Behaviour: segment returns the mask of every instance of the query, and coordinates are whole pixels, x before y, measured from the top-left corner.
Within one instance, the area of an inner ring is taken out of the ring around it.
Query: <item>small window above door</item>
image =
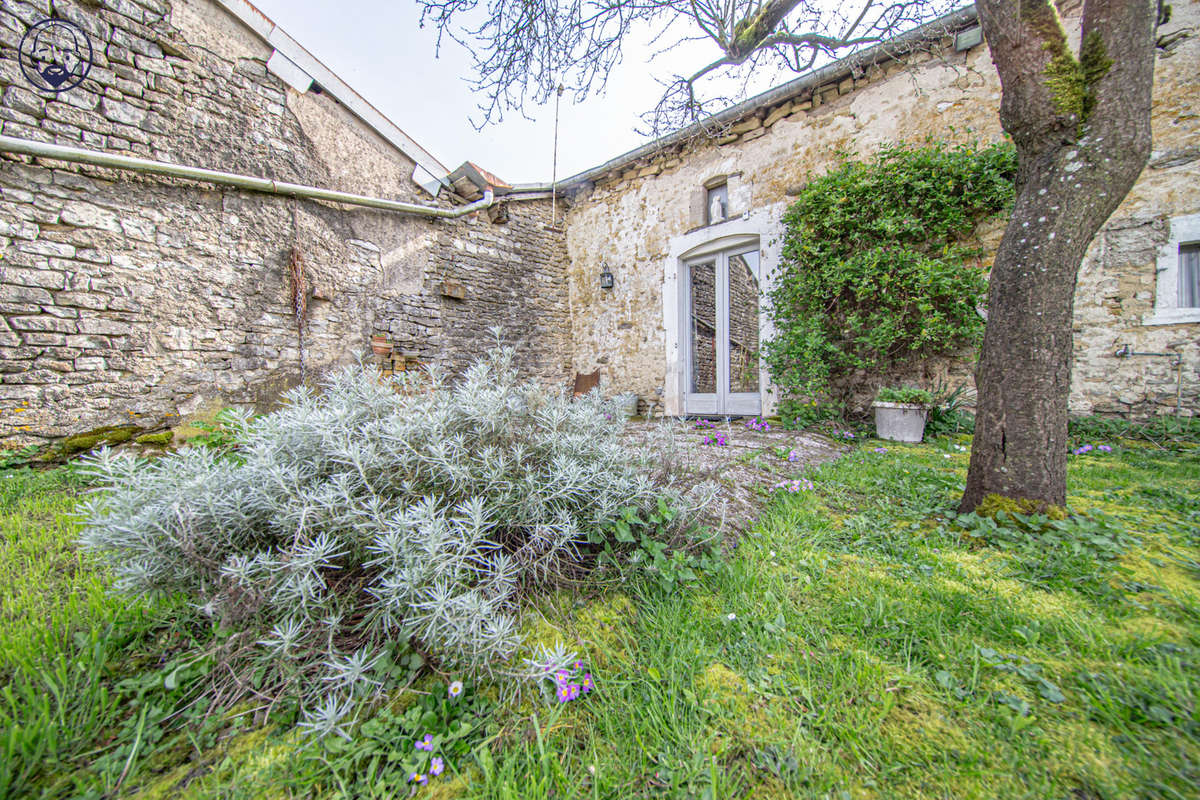
[[[724,221],[729,218],[729,201],[728,184],[724,182],[714,186],[706,187],[706,224],[712,224]]]
[[[689,231],[707,227],[737,218],[747,205],[746,189],[740,180],[741,172],[715,174],[694,187],[688,194],[688,221]]]

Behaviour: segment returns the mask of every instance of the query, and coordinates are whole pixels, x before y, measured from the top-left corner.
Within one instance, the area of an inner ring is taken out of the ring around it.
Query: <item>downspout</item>
[[[491,206],[494,198],[492,189],[485,189],[483,199],[455,209],[445,209],[279,181],[227,172],[45,143],[0,135],[0,151],[141,173],[168,176],[233,187],[269,194],[333,202],[443,219],[458,218]]]

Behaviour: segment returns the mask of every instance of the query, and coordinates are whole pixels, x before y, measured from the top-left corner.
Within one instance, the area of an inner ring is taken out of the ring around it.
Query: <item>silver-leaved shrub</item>
[[[239,446],[232,457],[193,447],[149,462],[103,451],[86,464],[99,486],[81,506],[86,520],[82,543],[108,559],[120,589],[137,593],[182,593],[230,633],[223,647],[223,668],[260,694],[299,696],[308,727],[321,734],[341,732],[347,715],[378,686],[374,666],[391,642],[410,643],[448,667],[485,671],[510,658],[518,645],[517,616],[523,593],[577,568],[588,539],[606,535],[624,507],[650,508],[668,489],[652,478],[620,443],[618,415],[596,394],[577,400],[517,378],[512,349],[497,347],[451,386],[434,375],[426,387],[402,378],[389,384],[368,368],[348,368],[329,377],[320,391],[294,389],[278,412],[238,421]],[[687,500],[672,494],[672,502],[687,509]]]

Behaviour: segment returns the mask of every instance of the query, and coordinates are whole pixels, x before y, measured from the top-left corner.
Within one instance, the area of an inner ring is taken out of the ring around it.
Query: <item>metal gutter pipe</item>
[[[181,178],[276,195],[333,202],[443,219],[455,219],[488,207],[493,204],[494,194],[489,188],[482,199],[458,208],[445,209],[279,181],[257,177],[89,150],[0,135],[0,151],[135,172]]]

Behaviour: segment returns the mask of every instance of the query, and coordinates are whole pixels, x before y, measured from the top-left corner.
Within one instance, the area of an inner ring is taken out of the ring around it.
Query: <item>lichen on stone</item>
[[[58,452],[62,455],[72,455],[91,450],[103,444],[112,445],[121,444],[128,441],[141,429],[137,426],[107,426],[65,438],[59,443]]]

